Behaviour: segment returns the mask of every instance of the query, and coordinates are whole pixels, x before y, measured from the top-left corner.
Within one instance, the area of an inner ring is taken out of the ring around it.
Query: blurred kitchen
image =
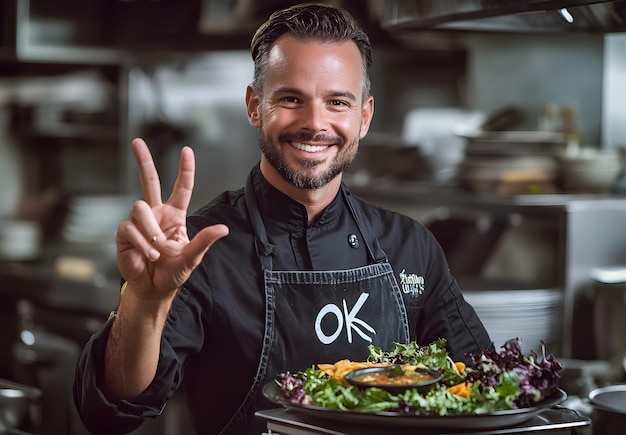
[[[565,390],[573,397],[583,397],[595,387],[626,381],[626,180],[624,173],[626,129],[626,1],[563,1],[331,0],[351,11],[367,28],[375,48],[372,83],[377,109],[369,134],[345,180],[356,194],[419,219],[432,230],[446,251],[452,269],[499,346],[507,339],[521,335],[526,349],[540,352],[541,340],[566,366]],[[245,89],[253,74],[248,45],[255,28],[275,9],[298,1],[206,0],[2,0],[0,18],[0,385],[22,389],[29,404],[11,433],[84,434],[70,399],[74,365],[84,342],[116,306],[120,281],[115,262],[114,231],[141,192],[129,144],[132,137],[143,136],[153,148],[165,188],[173,184],[181,145],[193,146],[199,166],[191,209],[196,209],[222,190],[240,187],[259,156],[256,132],[247,122],[244,103]],[[186,433],[185,405],[177,398],[166,410],[166,418],[137,432],[156,434]]]

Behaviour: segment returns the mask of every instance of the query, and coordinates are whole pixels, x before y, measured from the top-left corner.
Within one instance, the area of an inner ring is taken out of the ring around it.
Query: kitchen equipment
[[[563,153],[558,156],[558,160],[560,175],[562,179],[563,186],[568,192],[602,193],[608,192],[615,184],[618,179],[619,175],[623,173],[624,167],[624,158],[618,150],[604,150],[587,148],[575,153]]]
[[[64,240],[75,243],[88,243],[97,244],[114,242],[116,230],[120,222],[126,220],[131,209],[134,199],[125,195],[78,195],[70,198],[68,215],[62,233]]]
[[[418,147],[410,147],[394,136],[375,133],[361,141],[357,156],[350,167],[344,175],[344,179],[350,182],[365,185],[382,181],[397,182],[428,180],[432,175],[432,171],[428,161],[424,157]]]
[[[554,191],[554,184],[557,178],[558,172],[557,164],[552,157],[539,155],[511,155],[503,154],[486,156],[467,155],[459,165],[458,177],[460,186],[466,189],[474,191],[509,193],[545,193]]]
[[[71,387],[76,365],[80,354],[80,345],[72,340],[46,330],[34,321],[35,307],[29,300],[20,300],[17,304],[17,312],[21,329],[19,333],[19,341],[13,344],[12,351],[13,372],[16,380],[23,384],[34,385],[42,392],[40,403],[40,412],[41,424],[49,434],[75,434],[68,429],[73,421],[79,420],[71,399],[72,395]]]
[[[564,134],[556,132],[538,131],[490,131],[482,130],[460,131],[456,130],[456,134],[465,139],[465,155],[530,155],[553,156],[563,150],[566,142],[566,138]]]
[[[459,167],[459,184],[468,190],[507,193],[550,193],[554,191],[558,173],[558,167],[555,157],[565,147],[565,136],[560,133],[537,131],[496,131],[474,130],[472,131],[457,131],[458,136],[465,140],[465,156]]]
[[[589,401],[593,405],[592,424],[593,435],[620,435],[624,433],[624,427],[626,424],[626,384],[617,384],[597,388],[591,391],[588,396]]]
[[[0,433],[14,433],[13,431],[24,428],[25,425],[37,425],[38,421],[33,421],[31,410],[36,405],[38,400],[41,396],[41,391],[35,388],[6,380],[0,378]],[[31,417],[29,422],[27,417]]]
[[[466,280],[460,282],[465,299],[472,305],[482,321],[497,350],[509,339],[516,337],[520,337],[525,351],[533,350],[540,354],[542,340],[544,342],[548,353],[553,353],[560,333],[559,320],[560,307],[562,303],[562,295],[558,288],[523,288],[521,283],[508,282],[496,280],[491,281],[487,280],[473,282]]]
[[[418,147],[421,153],[428,162],[432,170],[433,180],[440,182],[448,182],[456,178],[458,166],[463,159],[464,141],[457,133],[476,130],[484,122],[485,116],[482,112],[453,107],[442,107],[440,108],[423,108],[410,110],[406,115],[403,124],[402,139],[409,146],[413,145]]]
[[[510,409],[479,414],[465,414],[447,415],[410,413],[399,411],[369,412],[330,408],[293,402],[287,398],[276,382],[269,382],[262,389],[263,396],[274,404],[284,407],[294,414],[294,418],[305,418],[313,425],[307,427],[315,432],[301,431],[280,431],[281,434],[305,434],[314,433],[318,434],[367,435],[384,433],[389,434],[406,435],[418,433],[428,434],[457,432],[483,434],[498,434],[532,432],[537,425],[548,425],[551,419],[544,416],[567,398],[567,394],[560,389],[554,396],[531,407]],[[324,427],[333,429],[334,423],[342,425],[334,430],[327,430]],[[544,431],[547,427],[536,429]],[[539,421],[535,418],[541,414]]]
[[[25,392],[22,390],[14,388],[4,388],[0,388],[0,432],[11,430],[18,428],[23,420],[28,409],[29,400]]]
[[[320,435],[324,434],[343,435],[378,435],[382,433],[389,435],[411,435],[423,432],[412,427],[404,428],[391,425],[393,417],[386,422],[387,426],[383,430],[367,421],[357,424],[353,422],[335,421],[323,418],[314,418],[295,413],[291,410],[278,408],[259,411],[254,415],[267,423],[268,432],[286,435]],[[486,431],[467,429],[472,426],[460,426],[459,432],[454,430],[447,432],[482,435],[489,434],[514,434],[527,433],[542,434],[546,433],[557,434],[579,434],[578,430],[584,430],[591,425],[590,419],[577,413],[576,411],[559,406],[545,410],[522,424],[509,427]]]
[[[560,1],[542,0],[518,0],[510,2],[463,0],[447,1],[415,0],[387,0],[381,11],[381,26],[388,31],[415,31],[431,29],[460,31],[512,32],[521,33],[559,34],[574,32],[623,32],[626,13],[626,5],[623,1],[599,0],[564,0]]]
[[[590,271],[593,282],[593,300],[594,306],[593,310],[595,347],[596,357],[600,359],[609,360],[626,352],[626,267],[613,267],[595,268]]]
[[[37,222],[9,218],[0,220],[0,260],[13,261],[18,261],[31,260],[36,258],[40,255],[42,234],[40,226]]]
[[[516,107],[511,106],[507,106],[497,110],[489,115],[486,120],[482,123],[481,128],[482,131],[505,131],[512,130],[517,126],[522,123],[524,119],[524,115],[522,110]]]

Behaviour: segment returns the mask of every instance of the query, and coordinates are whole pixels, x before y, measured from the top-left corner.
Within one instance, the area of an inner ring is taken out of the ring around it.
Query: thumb
[[[216,224],[204,228],[195,235],[184,249],[184,255],[188,266],[194,268],[201,262],[202,258],[211,246],[218,240],[228,235],[229,233],[229,228],[223,224]]]

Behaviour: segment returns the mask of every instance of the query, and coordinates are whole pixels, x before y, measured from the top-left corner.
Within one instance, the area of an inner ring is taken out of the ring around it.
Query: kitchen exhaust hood
[[[537,33],[560,33],[577,32],[600,33],[626,32],[626,1],[544,0],[383,0],[381,11],[381,25],[385,30],[395,31],[444,30],[496,32]]]

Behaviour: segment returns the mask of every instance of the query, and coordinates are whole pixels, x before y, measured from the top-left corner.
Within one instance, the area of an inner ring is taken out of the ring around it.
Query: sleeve
[[[77,365],[73,389],[74,403],[83,423],[90,433],[111,435],[128,433],[140,426],[146,417],[155,417],[161,414],[166,404],[181,384],[183,376],[183,363],[186,353],[181,349],[186,347],[180,345],[180,334],[176,331],[174,319],[180,312],[189,292],[183,287],[176,298],[166,325],[161,343],[161,351],[155,379],[143,393],[131,401],[125,400],[115,403],[108,400],[102,390],[102,381],[103,365],[106,343],[114,318],[109,319],[90,339],[84,348]]]
[[[468,361],[466,353],[475,353],[487,349],[493,349],[493,343],[486,329],[474,309],[465,299],[460,288],[451,273],[444,253],[434,237],[430,239],[430,251],[426,281],[432,284],[421,310],[422,314],[417,326],[418,342],[429,343],[441,337],[447,339],[447,347],[451,357],[458,361]]]
[[[369,217],[382,248],[388,254],[401,285],[404,273],[414,275],[424,281],[421,288],[417,287],[415,292],[408,290],[403,292],[413,340],[423,346],[442,338],[446,340],[448,353],[454,360],[469,362],[467,354],[493,348],[493,344],[487,331],[474,309],[465,299],[451,271],[445,254],[440,244],[431,231],[413,218],[378,207],[364,208],[369,213]]]

